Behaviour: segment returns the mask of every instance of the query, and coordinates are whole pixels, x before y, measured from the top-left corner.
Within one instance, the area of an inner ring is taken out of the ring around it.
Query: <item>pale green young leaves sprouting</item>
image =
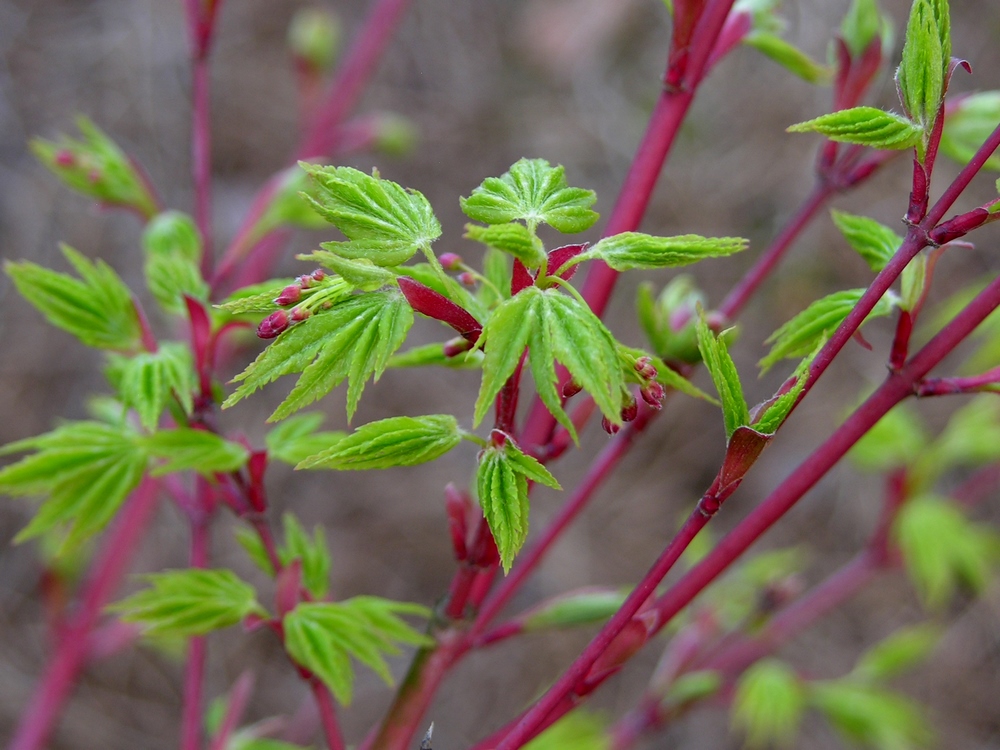
[[[553,724],[534,739],[523,746],[524,750],[610,750],[612,742],[603,719],[598,715],[586,712],[582,709],[576,708]]]
[[[508,572],[516,554],[523,545],[527,537],[529,509],[528,496],[528,481],[534,481],[556,489],[561,489],[557,481],[538,461],[522,452],[508,439],[501,447],[491,446],[481,453],[477,475],[477,492],[484,516],[494,537],[504,570]]]
[[[879,11],[876,0],[853,0],[842,22],[840,29],[840,35],[846,44],[853,58],[860,58],[873,40],[882,33],[885,23]]]
[[[486,226],[467,224],[465,237],[509,254],[518,259],[528,268],[537,268],[547,259],[543,246],[536,236],[525,225],[517,223],[505,223]]]
[[[352,657],[369,667],[391,685],[392,678],[383,654],[399,654],[398,644],[427,645],[432,641],[406,624],[398,615],[429,617],[431,612],[423,606],[366,596],[361,596],[335,603],[300,603],[282,620],[286,649],[295,662],[316,675],[342,704],[349,704],[353,694],[354,673],[351,663]]]
[[[907,113],[929,133],[933,127],[944,96],[951,58],[950,20],[948,0],[914,0],[908,21],[900,66],[897,72],[897,82]]]
[[[176,428],[157,432],[137,439],[151,458],[160,459],[164,462],[154,466],[151,471],[152,477],[184,471],[196,471],[208,477],[217,472],[230,472],[242,468],[249,456],[249,451],[241,444],[227,440],[215,433],[187,428]]]
[[[596,222],[600,216],[589,208],[597,201],[594,191],[567,186],[563,166],[552,167],[544,159],[521,159],[499,178],[488,178],[466,198],[461,199],[462,209],[469,218],[491,225],[522,221],[533,231],[539,223],[545,223],[563,233],[576,233],[584,231]]]
[[[865,652],[857,662],[850,677],[860,682],[874,683],[888,680],[924,661],[939,642],[941,631],[936,625],[920,624],[915,626],[904,628],[894,633]]]
[[[755,748],[774,746],[790,747],[796,736],[806,704],[804,687],[791,669],[775,659],[765,659],[750,667],[739,679],[733,701],[732,723],[746,734],[748,746]]]
[[[283,333],[233,380],[242,383],[223,405],[225,409],[285,374],[302,373],[289,395],[270,417],[269,422],[282,419],[320,398],[342,382],[348,379],[347,409],[349,417],[353,415],[367,379],[373,376],[378,379],[386,367],[389,358],[403,342],[413,321],[412,309],[399,292],[394,290],[353,296],[341,301],[328,310],[317,313]]]
[[[350,435],[336,440],[333,445],[301,461],[296,468],[325,468],[345,470],[377,469],[398,466],[411,466],[434,460],[458,445],[462,438],[457,422],[451,415],[429,415],[418,417],[394,417],[364,425]]]
[[[65,244],[61,249],[64,255],[80,276],[80,279],[50,270],[27,261],[6,263],[5,269],[20,293],[45,316],[51,324],[72,334],[87,346],[118,351],[129,351],[138,348],[141,337],[141,327],[128,287],[108,265],[101,261],[94,263]]]
[[[919,458],[929,442],[925,427],[913,409],[904,402],[895,407],[884,416],[851,448],[850,457],[862,470],[873,472],[883,472],[891,469],[912,466]]]
[[[195,380],[189,347],[177,342],[161,343],[156,352],[144,352],[129,358],[120,357],[114,366],[118,373],[119,389],[123,404],[136,410],[142,426],[148,430],[155,430],[162,412],[167,408],[171,398],[176,397],[185,413],[189,414],[193,407],[192,393],[195,387]]]
[[[349,241],[323,243],[322,248],[348,259],[366,259],[378,266],[393,266],[402,264],[423,247],[428,247],[442,232],[428,200],[417,191],[405,189],[392,181],[380,179],[377,173],[369,175],[349,167],[328,167],[300,164],[316,184],[315,193],[303,195],[316,211],[347,236]]]
[[[255,612],[263,613],[253,588],[227,569],[186,569],[154,574],[143,577],[151,586],[113,605],[110,609],[120,613],[122,621],[142,624],[148,635],[167,635],[185,637],[200,635],[237,624],[246,616]]]
[[[277,549],[278,559],[286,566],[298,559],[301,565],[302,580],[305,586],[314,597],[321,599],[325,597],[329,588],[329,574],[331,566],[331,560],[323,528],[318,524],[314,529],[311,540],[294,515],[287,513],[283,515],[284,544]],[[236,538],[255,565],[268,575],[274,576],[276,572],[267,551],[258,534],[245,527],[236,530]]]
[[[265,441],[269,459],[275,459],[295,466],[305,459],[331,447],[339,440],[345,437],[346,433],[339,431],[317,431],[324,420],[323,413],[311,412],[292,416],[283,421],[268,432]]]
[[[202,277],[200,266],[202,251],[200,235],[194,222],[189,216],[177,211],[167,211],[158,215],[148,223],[143,235],[143,246],[145,257],[145,275],[148,288],[161,307],[169,313],[177,314],[185,312],[185,295],[199,300],[206,300],[208,296],[208,285]]]
[[[903,117],[873,107],[861,106],[828,114],[790,126],[787,132],[818,132],[833,141],[869,146],[878,149],[895,150],[906,149],[916,145],[924,134],[923,128]]]
[[[721,400],[727,439],[731,437],[737,428],[748,425],[750,421],[749,409],[744,396],[737,369],[728,351],[723,337],[714,335],[708,326],[703,316],[699,316],[697,327],[698,346],[707,369],[719,394]]]
[[[790,72],[809,83],[816,84],[824,84],[828,82],[831,76],[831,69],[821,64],[812,58],[802,50],[776,34],[763,30],[754,30],[743,39],[744,43],[756,49],[770,59]]]
[[[653,269],[688,265],[710,257],[725,257],[746,249],[749,240],[733,237],[709,238],[696,235],[685,235],[670,237],[660,237],[634,232],[624,232],[602,239],[592,247],[574,258],[574,264],[585,260],[600,259],[617,272],[635,269]]]
[[[586,306],[554,289],[544,290],[532,285],[499,305],[486,324],[479,340],[485,344],[482,383],[475,409],[475,425],[480,423],[503,386],[516,368],[526,347],[529,351],[528,360],[539,396],[549,411],[576,438],[575,428],[563,408],[556,384],[555,360],[561,362],[580,385],[591,394],[600,410],[612,423],[620,424],[624,382],[618,362],[617,343],[605,326]]]
[[[881,271],[902,244],[903,238],[887,226],[867,217],[851,214],[834,209],[830,212],[834,223],[850,245],[865,261],[873,271]]]
[[[968,163],[1000,121],[1000,91],[994,90],[975,93],[966,96],[955,103],[953,108],[950,103],[948,116],[945,120],[940,146],[941,152],[963,164]],[[1000,154],[994,153],[984,163],[983,168],[1000,172]]]
[[[136,442],[136,436],[122,428],[96,422],[85,421],[64,424],[54,431],[3,446],[0,455],[32,450],[33,454],[0,470],[0,492],[14,496],[43,495],[49,496],[27,527],[18,534],[15,541],[23,541],[57,529],[66,530],[63,548],[71,548],[100,530],[110,521],[131,491],[139,484],[147,464],[147,455]]]

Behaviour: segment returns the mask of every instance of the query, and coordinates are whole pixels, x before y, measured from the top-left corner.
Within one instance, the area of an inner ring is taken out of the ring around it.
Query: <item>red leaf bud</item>
[[[634,397],[630,396],[630,400],[622,407],[621,414],[621,418],[625,423],[634,421],[638,415],[638,405]]]
[[[290,326],[289,314],[283,310],[278,310],[267,317],[260,323],[257,329],[257,337],[264,339],[271,339],[276,337]]]
[[[292,309],[290,316],[290,321],[294,323],[296,322],[300,322],[307,319],[312,316],[312,311],[304,307],[300,306]]]
[[[562,394],[563,398],[568,399],[582,391],[583,387],[575,381],[571,379],[564,384],[562,388]]]
[[[285,287],[274,301],[275,304],[283,307],[295,304],[300,300],[302,292],[302,287],[297,284],[293,284]]]
[[[459,270],[463,264],[463,259],[457,254],[448,252],[441,255],[439,259],[441,264],[446,270],[455,271]]]
[[[76,159],[73,153],[67,149],[62,149],[55,154],[54,159],[55,164],[61,167],[67,168],[75,166],[76,163]]]
[[[662,409],[662,403],[665,396],[665,389],[660,383],[653,381],[646,386],[640,389],[640,395],[647,404],[655,409]]]
[[[656,368],[653,364],[651,358],[647,356],[644,356],[637,359],[635,363],[634,368],[641,377],[646,380],[652,380],[657,376],[658,372]]]
[[[476,277],[470,272],[463,272],[457,277],[461,284],[471,287],[476,285]]]
[[[602,417],[601,425],[603,430],[609,435],[613,435],[617,434],[620,430],[620,425],[617,425],[609,421],[606,417]]]
[[[315,281],[319,282],[325,279],[327,274],[323,269],[315,269],[311,274],[311,278]]]

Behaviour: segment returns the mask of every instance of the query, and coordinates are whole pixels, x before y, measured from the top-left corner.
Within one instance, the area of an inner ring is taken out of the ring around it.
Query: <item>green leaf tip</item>
[[[745,733],[748,746],[754,748],[773,746],[791,747],[797,734],[806,705],[804,689],[795,674],[785,664],[773,659],[765,659],[750,667],[739,679],[733,701],[733,724]]]
[[[196,379],[190,350],[187,346],[178,342],[165,342],[160,344],[156,352],[142,352],[130,358],[113,355],[113,367],[117,371],[119,387],[122,402],[135,410],[144,429],[151,431],[155,429],[162,414],[167,408],[172,398],[176,398],[186,414],[190,414],[193,408],[193,392],[196,386]]]
[[[828,114],[787,127],[787,131],[794,133],[817,132],[834,141],[869,146],[877,149],[896,150],[906,149],[917,145],[925,133],[922,127],[904,117],[872,107],[861,106]]]
[[[596,201],[596,195],[593,191],[568,186],[562,166],[553,167],[543,159],[521,159],[499,178],[488,178],[467,197],[460,200],[463,212],[471,219],[491,225],[522,221],[533,231],[539,223],[544,223],[563,233],[578,233],[590,228],[600,216],[590,208]]]
[[[744,250],[748,247],[748,240],[734,237],[708,238],[697,235],[685,235],[670,237],[660,237],[634,232],[623,232],[603,239],[573,260],[577,262],[592,259],[600,259],[613,269],[619,271],[685,266],[709,257],[725,257]]]
[[[154,476],[161,476],[170,473],[193,470],[208,477],[217,472],[230,472],[241,468],[246,462],[249,456],[249,450],[241,444],[226,440],[218,434],[189,428],[176,428],[157,432],[139,439],[140,443],[152,458],[163,459],[163,463],[154,467],[150,473]]]
[[[728,440],[738,428],[750,424],[749,409],[747,405],[737,369],[729,353],[723,335],[717,335],[710,329],[703,313],[700,312],[697,324],[697,333],[698,347],[721,401],[725,427]]]
[[[870,218],[851,214],[833,209],[831,215],[834,223],[850,245],[865,261],[873,271],[881,271],[902,244],[903,238],[891,229]]]
[[[762,30],[750,32],[743,40],[744,43],[756,49],[770,59],[790,72],[809,83],[816,84],[828,84],[832,76],[832,72],[829,67],[823,65],[813,59],[803,51],[778,35]]]
[[[154,217],[145,228],[142,240],[145,258],[145,274],[147,286],[156,300],[165,311],[172,314],[185,314],[186,308],[184,297],[188,296],[201,301],[207,301],[209,292],[208,284],[202,277],[200,266],[202,255],[202,248],[200,234],[193,220],[187,215],[177,211],[165,211]]]
[[[911,118],[922,126],[928,135],[933,128],[945,94],[951,61],[950,17],[947,0],[913,0],[906,30],[901,62],[896,75],[896,80],[904,107]]]
[[[517,223],[505,223],[486,226],[467,224],[465,237],[509,254],[518,259],[528,268],[538,268],[546,259],[546,255],[541,243],[535,235],[525,225]]]

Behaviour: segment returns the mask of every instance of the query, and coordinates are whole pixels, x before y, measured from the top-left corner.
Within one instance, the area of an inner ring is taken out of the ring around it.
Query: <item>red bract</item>
[[[415,311],[449,325],[465,338],[473,343],[477,341],[483,326],[466,310],[430,288],[408,277],[402,276],[398,278],[398,285],[404,296]]]

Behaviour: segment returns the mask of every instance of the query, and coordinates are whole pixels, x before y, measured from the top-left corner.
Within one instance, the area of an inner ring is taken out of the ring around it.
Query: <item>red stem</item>
[[[213,262],[211,206],[211,135],[210,112],[210,81],[207,56],[197,56],[193,62],[192,79],[192,170],[195,192],[195,221],[202,239],[202,273],[205,278],[211,278]]]
[[[89,635],[98,623],[103,610],[118,587],[127,567],[151,520],[156,506],[158,484],[147,478],[140,484],[124,507],[108,535],[80,597],[80,605],[71,617],[41,680],[37,685],[11,741],[9,750],[40,750],[46,745],[65,702],[68,698],[87,659],[90,645]]]
[[[319,713],[328,750],[345,750],[345,746],[332,697],[328,689],[317,678],[310,678],[309,684],[315,698]]]
[[[181,728],[181,750],[200,750],[202,743],[204,673],[207,655],[205,638],[200,636],[189,639],[187,659],[185,666]],[[191,519],[191,535],[190,568],[207,568],[209,560],[209,517],[200,515]],[[199,487],[199,495],[205,496],[206,490]],[[199,484],[204,485],[204,481],[199,479]],[[203,508],[205,503],[199,503]]]

